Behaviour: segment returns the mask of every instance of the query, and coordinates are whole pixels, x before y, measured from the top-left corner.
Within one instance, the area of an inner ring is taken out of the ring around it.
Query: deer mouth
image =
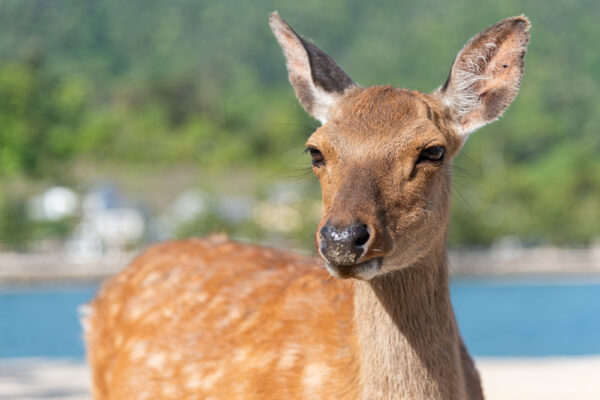
[[[340,279],[354,278],[368,281],[381,273],[381,258],[372,258],[360,263],[349,265],[336,265],[326,261],[326,268],[333,277]]]

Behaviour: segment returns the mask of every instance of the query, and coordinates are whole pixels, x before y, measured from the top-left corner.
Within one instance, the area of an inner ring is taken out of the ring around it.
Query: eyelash
[[[313,147],[307,147],[304,153],[309,152],[312,158],[312,165],[315,167],[319,167],[325,164],[325,160],[321,152],[317,149]]]
[[[442,162],[445,156],[445,148],[441,146],[432,146],[422,150],[416,163],[425,162],[435,162],[437,163]]]

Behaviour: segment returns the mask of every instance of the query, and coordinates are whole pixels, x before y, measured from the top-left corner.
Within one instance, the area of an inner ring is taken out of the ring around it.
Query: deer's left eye
[[[312,158],[312,165],[316,167],[320,167],[320,166],[324,165],[325,160],[323,154],[317,149],[313,147],[308,147],[305,151],[309,152]]]
[[[435,162],[439,162],[443,160],[445,153],[445,148],[441,146],[431,146],[422,150],[417,161],[418,162],[428,161]]]

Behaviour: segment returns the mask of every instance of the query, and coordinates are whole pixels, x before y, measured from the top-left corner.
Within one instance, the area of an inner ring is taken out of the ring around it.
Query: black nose
[[[368,229],[366,225],[362,223],[356,223],[346,227],[338,228],[327,223],[320,231],[320,253],[331,263],[337,265],[350,265],[356,263],[366,251],[366,244],[370,237]]]

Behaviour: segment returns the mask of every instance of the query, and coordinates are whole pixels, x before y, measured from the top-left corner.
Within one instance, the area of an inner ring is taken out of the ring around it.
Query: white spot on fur
[[[154,394],[149,391],[146,390],[138,393],[137,392],[137,396],[139,400],[147,400],[152,399],[153,395]]]
[[[250,348],[242,348],[236,350],[234,356],[232,360],[235,363],[241,363],[247,360],[248,356],[250,353]]]
[[[109,309],[109,312],[111,316],[116,316],[116,314],[118,314],[121,309],[121,305],[117,302],[113,302],[115,303],[112,303]]]
[[[278,363],[278,368],[281,369],[292,369],[295,365],[298,358],[299,350],[295,348],[288,348],[283,354],[280,359]]]
[[[175,317],[175,313],[171,308],[165,307],[160,311],[162,311],[162,315],[167,318],[173,318]]]
[[[242,312],[240,308],[241,307],[236,306],[231,308],[228,317],[231,319],[238,319],[242,316]]]
[[[203,384],[203,376],[199,367],[197,364],[189,364],[184,366],[181,370],[182,375],[184,376],[186,389],[192,391],[198,391],[198,389],[202,388]]]
[[[278,356],[278,354],[273,352],[265,352],[260,355],[260,357],[256,357],[252,360],[250,364],[255,368],[262,369],[267,369],[270,365]]]
[[[323,364],[313,364],[306,366],[303,372],[302,381],[305,396],[309,397],[312,396],[325,384],[327,376],[329,373],[329,367]]]
[[[161,369],[164,367],[166,359],[167,358],[165,353],[153,353],[148,356],[148,358],[146,362],[147,366],[154,369]]]
[[[144,310],[142,307],[137,306],[133,306],[128,308],[128,317],[133,320],[135,320],[139,318],[143,314]]]
[[[247,331],[247,330],[256,328],[256,324],[259,314],[255,313],[241,320],[241,323],[237,326],[237,330],[243,332]]]
[[[197,367],[196,364],[185,364],[181,369],[181,373],[185,375],[189,375],[193,374],[197,371]]]
[[[146,357],[147,347],[147,346],[145,342],[136,342],[132,347],[130,353],[130,357],[133,362],[137,362],[140,361]]]
[[[202,303],[206,301],[206,300],[209,296],[207,292],[202,292],[198,294],[196,298],[197,302]]]
[[[221,329],[226,327],[230,325],[233,320],[237,320],[238,319],[242,316],[242,312],[240,308],[236,306],[231,306],[228,313],[225,315],[223,317],[216,325],[219,329]]]
[[[217,309],[222,306],[222,305],[225,301],[224,300],[221,296],[217,296],[213,298],[213,300],[206,306],[210,309]]]
[[[198,373],[196,373],[188,376],[186,381],[185,384],[186,389],[190,391],[196,391],[201,388],[203,387],[203,382],[202,375]]]
[[[219,367],[217,370],[212,373],[205,375],[202,379],[202,381],[200,385],[204,390],[208,390],[212,388],[219,379],[223,377],[224,373],[224,367]]]
[[[141,284],[141,286],[149,286],[153,284],[153,283],[157,281],[161,278],[161,274],[159,272],[155,271],[154,271],[149,274],[146,277]]]
[[[165,381],[162,384],[162,392],[163,396],[170,398],[176,398],[177,392],[177,387],[175,384]]]

